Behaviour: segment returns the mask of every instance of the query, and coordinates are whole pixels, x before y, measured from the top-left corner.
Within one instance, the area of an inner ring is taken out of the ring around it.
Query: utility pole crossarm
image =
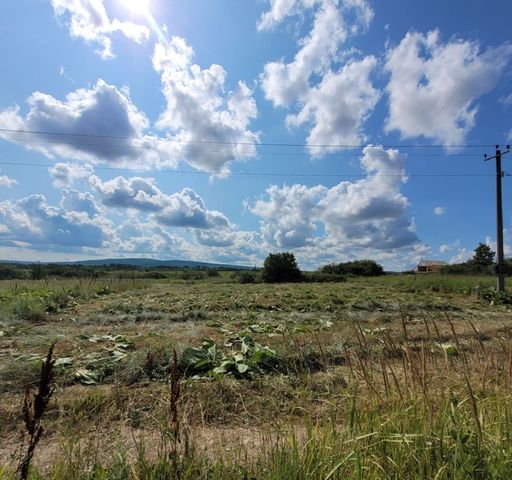
[[[492,156],[488,156],[487,154],[484,154],[484,161],[488,161],[497,158],[497,155],[504,155],[510,152],[511,150],[510,145],[507,145],[505,151],[501,152],[499,149],[499,145],[496,145],[496,154]]]

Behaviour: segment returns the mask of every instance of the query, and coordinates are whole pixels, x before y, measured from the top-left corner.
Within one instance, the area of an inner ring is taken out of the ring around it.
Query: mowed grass
[[[508,306],[490,305],[480,294],[495,284],[492,277],[417,276],[401,275],[319,284],[237,284],[224,272],[221,277],[195,281],[169,280],[133,280],[5,282],[1,289],[0,359],[0,478],[13,478],[23,429],[20,405],[25,387],[37,385],[39,367],[49,345],[56,341],[56,390],[43,420],[45,431],[33,461],[32,478],[147,478],[270,479],[419,478],[512,478],[512,340],[511,313]],[[188,349],[201,350],[205,337],[215,348],[207,367],[183,369],[178,404],[179,433],[170,415],[169,367],[174,349],[180,357]],[[266,363],[260,363],[262,352],[267,352]]]

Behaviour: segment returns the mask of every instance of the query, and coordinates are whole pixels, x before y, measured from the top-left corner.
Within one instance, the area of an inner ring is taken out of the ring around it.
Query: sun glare
[[[119,0],[121,4],[133,14],[140,15],[146,15],[150,12],[151,0]]]

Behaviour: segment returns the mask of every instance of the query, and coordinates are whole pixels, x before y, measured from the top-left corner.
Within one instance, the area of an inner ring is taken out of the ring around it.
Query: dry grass
[[[0,406],[0,464],[9,465],[19,443],[19,432],[23,421],[18,412],[24,384],[37,381],[37,371],[48,344],[57,339],[56,359],[71,358],[71,363],[56,366],[58,390],[46,413],[47,431],[35,453],[34,465],[54,478],[79,477],[99,465],[128,472],[124,475],[91,478],[157,478],[154,465],[182,478],[240,478],[241,469],[256,478],[343,478],[365,474],[365,478],[382,478],[377,472],[387,471],[387,478],[460,478],[505,478],[512,457],[509,447],[512,423],[509,409],[512,374],[512,314],[504,307],[489,307],[470,292],[454,287],[448,294],[398,278],[316,285],[240,285],[206,282],[145,285],[144,289],[85,298],[55,314],[47,316],[41,326],[5,320],[0,338],[2,392]],[[268,345],[279,353],[275,371],[238,378],[232,374],[221,378],[177,379],[176,370],[172,389],[168,384],[173,347],[179,353],[187,346],[197,346],[205,335],[215,340],[220,348],[234,336],[248,333],[262,345]],[[101,364],[101,375],[93,385],[80,385],[74,372],[86,365]],[[318,471],[308,470],[313,459],[321,466]],[[411,448],[416,451],[415,460],[404,456]],[[296,474],[300,464],[310,476]],[[467,471],[480,472],[479,476],[463,477]],[[140,474],[140,462],[146,462],[146,474]]]

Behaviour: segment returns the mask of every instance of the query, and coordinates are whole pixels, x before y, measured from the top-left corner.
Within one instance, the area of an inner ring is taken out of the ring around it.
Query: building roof
[[[448,263],[444,261],[432,260],[424,260],[426,259],[422,260],[418,263],[418,267],[429,266],[441,266],[448,265]]]

